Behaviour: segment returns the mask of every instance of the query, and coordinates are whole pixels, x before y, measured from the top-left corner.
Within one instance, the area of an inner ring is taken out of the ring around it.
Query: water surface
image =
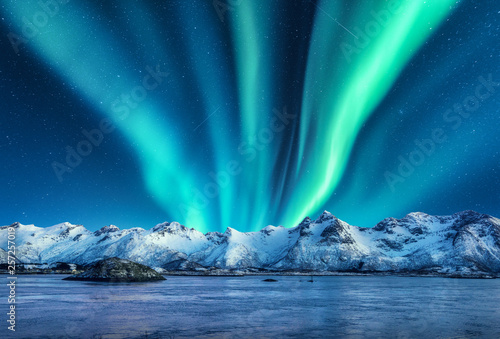
[[[274,277],[279,282],[263,282],[267,277],[168,277],[166,281],[150,283],[117,284],[70,281],[63,281],[61,275],[41,275],[37,276],[19,276],[17,291],[17,331],[14,337],[6,329],[4,318],[0,337],[33,338],[49,337],[100,338],[181,338],[204,337],[220,338],[293,337],[301,338],[338,337],[364,338],[393,337],[425,337],[458,338],[477,337],[500,338],[500,280],[466,280],[435,278],[382,277],[315,277],[314,283],[306,282],[310,277]]]

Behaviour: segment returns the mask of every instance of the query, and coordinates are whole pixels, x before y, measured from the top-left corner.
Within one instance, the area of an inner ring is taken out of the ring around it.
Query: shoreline
[[[206,272],[188,271],[169,271],[159,273],[163,276],[204,277],[234,277],[257,276],[267,277],[272,276],[276,277],[281,276],[316,277],[314,278],[327,277],[404,277],[427,278],[439,278],[462,279],[495,279],[500,278],[500,274],[482,272],[466,274],[453,273],[421,272],[353,272],[303,272],[257,272],[235,271],[231,272],[223,271]],[[51,272],[28,272],[16,272],[16,275],[74,275],[74,272],[63,271]],[[0,275],[10,276],[9,272],[0,271]]]

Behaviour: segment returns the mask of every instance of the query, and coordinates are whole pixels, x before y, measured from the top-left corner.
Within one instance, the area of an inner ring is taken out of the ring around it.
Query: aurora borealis
[[[468,209],[500,216],[499,138],[500,82],[500,7],[493,0],[385,1],[346,1],[334,0],[296,1],[197,0],[181,1],[107,1],[92,3],[75,1],[8,1],[3,1],[0,10],[2,30],[0,143],[2,190],[2,224],[18,221],[46,226],[65,221],[82,224],[91,230],[112,223],[122,227],[151,227],[162,221],[177,221],[201,231],[224,231],[228,226],[243,231],[258,230],[269,224],[293,227],[306,216],[317,217],[325,208],[350,224],[369,227],[386,217],[402,217],[409,212],[420,211],[432,214],[448,214]]]

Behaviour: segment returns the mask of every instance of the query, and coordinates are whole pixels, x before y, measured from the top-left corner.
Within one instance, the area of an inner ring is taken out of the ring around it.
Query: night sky
[[[0,225],[18,222],[47,226],[66,221],[95,230],[105,225],[149,228],[162,221],[177,221],[201,231],[223,231],[229,226],[241,231],[257,231],[268,224],[293,227],[306,216],[317,217],[325,208],[350,224],[369,227],[386,217],[400,217],[416,211],[442,215],[470,209],[500,217],[500,3],[495,0],[364,1],[360,0],[261,0],[37,1],[4,0],[0,6],[1,31],[0,84]]]

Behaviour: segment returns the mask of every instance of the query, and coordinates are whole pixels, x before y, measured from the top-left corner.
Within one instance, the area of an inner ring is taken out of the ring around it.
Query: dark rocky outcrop
[[[129,260],[114,257],[95,262],[89,266],[85,272],[65,278],[64,280],[92,281],[103,282],[142,282],[166,280],[164,277],[149,267]]]
[[[99,236],[103,234],[106,234],[120,231],[120,230],[117,226],[113,225],[108,225],[110,226],[105,226],[98,230],[94,232],[95,237],[96,236]]]

